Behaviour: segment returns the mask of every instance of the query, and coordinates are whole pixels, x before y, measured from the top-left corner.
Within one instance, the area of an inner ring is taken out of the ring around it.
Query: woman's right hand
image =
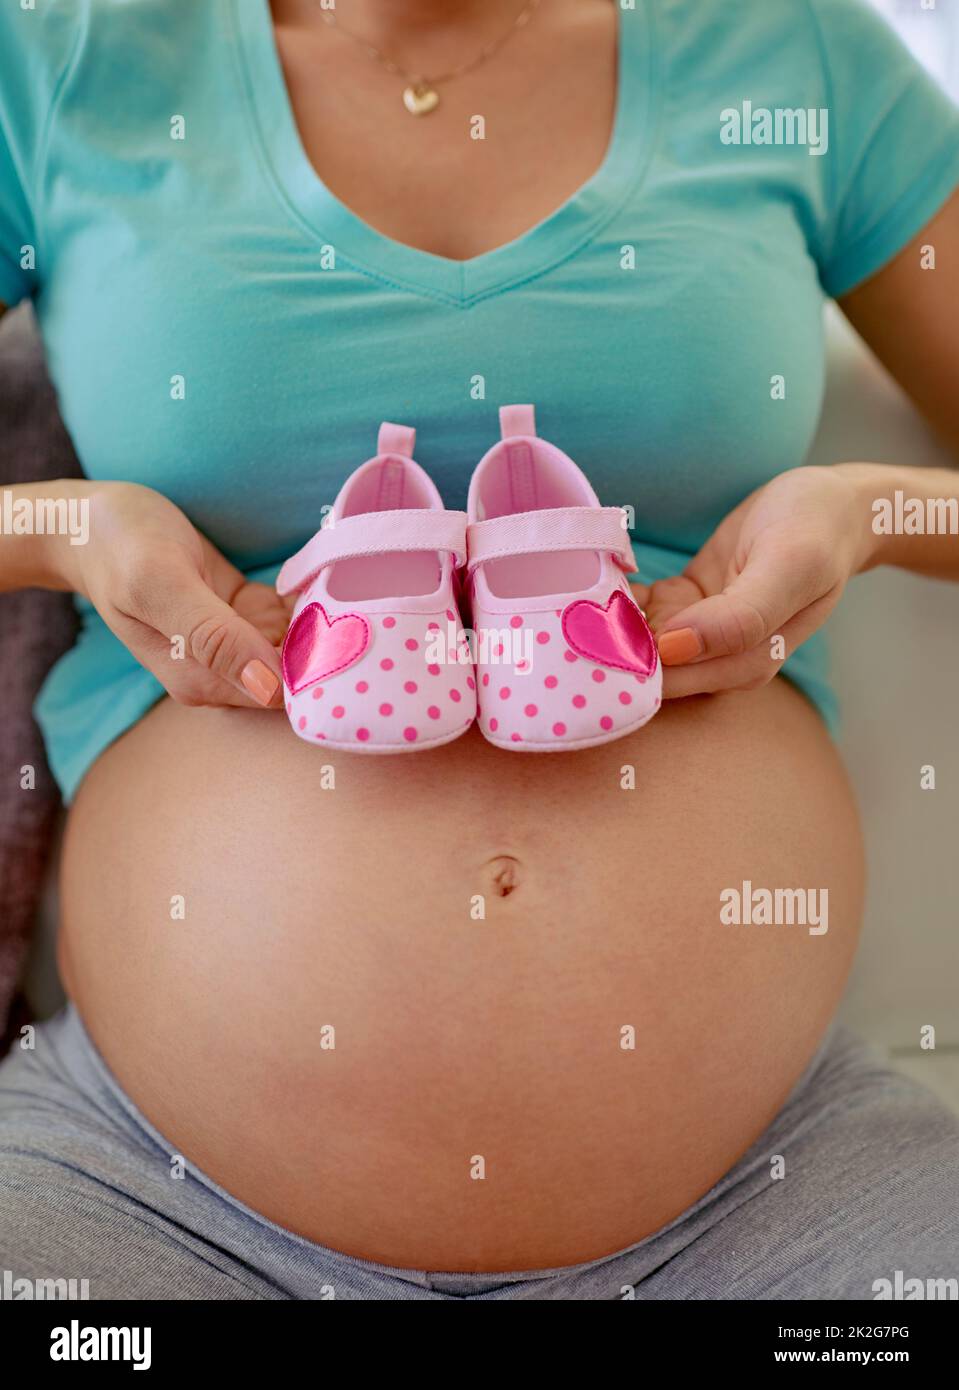
[[[249,582],[191,523],[177,506],[149,487],[119,482],[83,483],[83,493],[90,498],[89,537],[85,545],[72,546],[66,538],[57,538],[56,568],[66,585],[89,600],[112,631],[178,703],[190,706],[282,707],[282,684],[277,650],[288,625],[291,606],[266,585]]]

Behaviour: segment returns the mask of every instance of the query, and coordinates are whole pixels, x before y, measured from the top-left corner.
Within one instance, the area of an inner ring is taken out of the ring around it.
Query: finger
[[[798,565],[786,564],[781,553],[771,551],[767,554],[753,552],[744,569],[720,592],[709,595],[672,614],[658,635],[658,647],[665,667],[725,657],[736,657],[755,649],[777,633],[817,595],[811,593]]]
[[[674,615],[682,611],[703,597],[703,590],[688,574],[680,574],[653,583],[650,587],[645,612],[648,621],[655,634],[663,629]]]
[[[736,690],[752,690],[769,683],[778,673],[787,657],[822,625],[835,603],[833,596],[825,596],[808,606],[782,626],[774,637],[780,640],[763,643],[750,651],[737,656],[727,656],[680,665],[663,667],[663,699],[674,699],[694,695]]]
[[[228,601],[213,590],[188,563],[166,571],[164,584],[152,598],[147,620],[168,639],[183,637],[186,651],[200,666],[266,708],[282,704],[282,686],[278,655],[271,641],[235,610]],[[235,571],[243,587],[242,575]]]
[[[273,586],[250,580],[201,534],[200,538],[203,549],[202,577],[211,589],[246,620],[256,627],[273,643],[282,641],[289,623],[290,612],[299,595],[289,595],[289,602],[278,594]]]
[[[299,594],[279,595],[274,586],[250,581],[218,550],[201,534],[204,551],[204,574],[213,590],[249,622],[253,624],[276,647],[281,647],[290,623]]]
[[[232,599],[231,605],[240,616],[257,628],[274,646],[282,643],[289,626],[292,608],[299,595],[291,595],[289,605],[270,587],[260,583],[245,583]]]
[[[258,710],[266,708],[251,696],[200,665],[187,655],[179,657],[172,642],[155,629],[136,619],[122,615],[110,626],[144,667],[157,679],[175,701],[188,706],[218,707],[223,706]]]

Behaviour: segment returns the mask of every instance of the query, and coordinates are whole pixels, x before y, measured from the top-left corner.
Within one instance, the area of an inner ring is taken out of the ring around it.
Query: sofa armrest
[[[16,988],[42,888],[44,872],[60,797],[47,766],[40,735],[32,716],[32,702],[49,668],[75,640],[77,621],[70,595],[34,590],[0,595],[0,1038],[9,1038],[11,1028],[24,1020],[13,1012]],[[0,486],[83,474],[59,412],[55,392],[47,373],[43,350],[32,309],[26,303],[0,321]]]

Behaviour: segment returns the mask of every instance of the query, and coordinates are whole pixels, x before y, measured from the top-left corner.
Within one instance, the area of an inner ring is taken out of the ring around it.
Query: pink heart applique
[[[284,642],[281,661],[286,685],[294,695],[320,680],[348,668],[364,654],[370,644],[370,628],[365,618],[358,614],[346,613],[330,619],[321,604],[313,602],[305,606],[291,624]]]
[[[658,655],[652,633],[640,609],[623,591],[617,589],[604,606],[588,600],[577,600],[567,606],[562,615],[562,630],[568,646],[579,655],[604,666],[636,673],[645,678],[656,670]]]

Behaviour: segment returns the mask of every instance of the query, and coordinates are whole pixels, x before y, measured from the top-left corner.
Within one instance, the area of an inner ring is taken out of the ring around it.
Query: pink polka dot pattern
[[[494,641],[479,645],[478,682],[489,691],[478,714],[481,731],[498,745],[532,751],[603,743],[638,728],[656,713],[661,699],[662,674],[659,662],[651,675],[638,680],[636,672],[602,664],[571,650],[562,631],[562,610],[537,607],[522,615],[485,611],[477,593],[472,621],[477,633],[513,631],[506,653],[498,653]],[[619,587],[629,593],[625,579]]]
[[[473,664],[452,659],[441,664],[426,661],[427,649],[447,627],[446,609],[427,614],[369,611],[361,604],[336,603],[327,597],[323,601],[330,618],[360,610],[370,626],[371,640],[363,655],[340,672],[324,676],[323,683],[303,688],[295,695],[285,689],[288,714],[294,731],[309,742],[322,741],[327,748],[361,749],[364,753],[409,751],[429,747],[459,735],[474,721],[476,713],[476,682]],[[463,640],[462,625],[454,613],[456,643]],[[308,601],[302,594],[297,607]]]

